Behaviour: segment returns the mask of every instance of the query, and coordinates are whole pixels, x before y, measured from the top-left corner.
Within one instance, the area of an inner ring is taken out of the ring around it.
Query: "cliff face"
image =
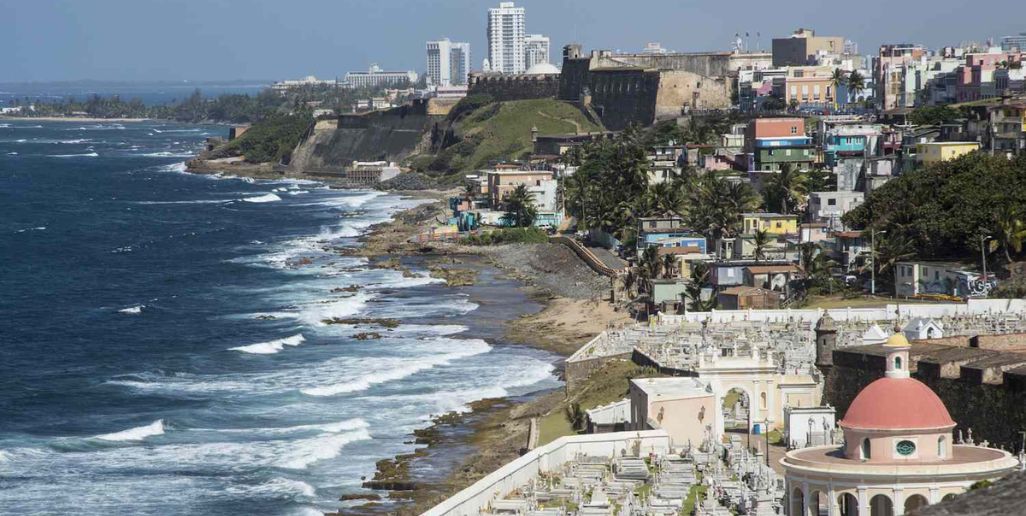
[[[383,111],[377,111],[365,114],[343,115],[336,121],[320,121],[294,151],[290,171],[305,173],[340,173],[354,161],[401,161],[412,154],[420,146],[424,133],[430,133],[435,123],[444,117],[428,114],[426,103],[415,103]]]

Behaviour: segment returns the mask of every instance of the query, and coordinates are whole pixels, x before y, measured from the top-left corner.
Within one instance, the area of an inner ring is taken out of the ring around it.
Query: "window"
[[[827,204],[830,206],[836,206],[837,202],[837,200],[832,198],[830,199],[828,199]]]
[[[780,222],[776,222],[775,225],[776,228],[778,229],[782,228],[782,223]]]
[[[910,456],[914,454],[916,449],[915,443],[909,440],[902,440],[897,443],[896,448],[897,453],[902,456],[906,457]]]
[[[900,356],[896,356],[894,359],[894,366],[895,370],[901,370],[902,368],[902,360]]]
[[[937,448],[937,456],[940,458],[946,458],[946,440],[944,436],[938,437]]]
[[[861,459],[866,460],[871,459],[871,444],[869,439],[865,438],[862,442],[860,450]]]
[[[793,135],[797,134],[797,126],[792,126],[790,129],[791,134]]]

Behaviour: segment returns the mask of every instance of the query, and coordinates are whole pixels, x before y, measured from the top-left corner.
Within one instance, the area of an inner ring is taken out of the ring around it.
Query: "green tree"
[[[955,109],[948,106],[921,106],[913,110],[908,117],[910,123],[917,125],[937,125],[954,122],[960,117],[960,113]]]
[[[856,70],[852,70],[848,76],[846,83],[848,88],[848,92],[850,96],[857,100],[859,96],[865,89],[865,81],[863,76]]]
[[[771,238],[767,230],[758,230],[753,233],[753,243],[754,247],[753,251],[756,263],[766,258],[766,250],[771,242]]]
[[[1003,249],[1007,262],[1012,264],[1013,258],[1012,253],[1020,254],[1023,248],[1023,244],[1026,239],[1026,223],[1022,218],[1021,212],[1018,207],[1005,204],[995,214],[994,224],[996,229],[992,246],[999,246]],[[992,247],[991,251],[997,250]]]
[[[766,183],[765,190],[767,198],[767,205],[779,210],[782,214],[796,213],[799,206],[805,203],[809,192],[808,187],[809,180],[807,175],[785,162],[778,173],[770,175]]]
[[[532,225],[537,217],[537,211],[533,197],[533,192],[530,192],[524,184],[520,184],[512,191],[507,194],[503,200],[506,207],[506,211],[503,217],[510,224],[516,227],[527,227]]]
[[[710,300],[702,301],[702,290],[711,286],[711,271],[708,264],[704,262],[697,262],[692,270],[691,280],[685,288],[685,291],[681,295],[687,309],[696,312],[704,312],[709,311],[716,307],[716,295],[710,296]]]
[[[832,73],[831,77],[831,81],[834,91],[834,100],[835,108],[839,101],[838,93],[840,90],[840,86],[845,85],[847,82],[848,76],[839,68],[835,68]]]

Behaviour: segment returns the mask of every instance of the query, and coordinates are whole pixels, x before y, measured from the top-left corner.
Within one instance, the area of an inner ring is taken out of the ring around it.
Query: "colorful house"
[[[940,142],[916,143],[916,159],[921,163],[933,163],[951,160],[980,149],[980,143],[976,142],[954,142]]]
[[[797,215],[782,214],[774,213],[745,213],[742,216],[744,234],[752,234],[758,231],[765,231],[771,235],[798,234],[798,219]]]
[[[816,150],[812,142],[812,138],[806,135],[803,118],[762,118],[751,121],[746,131],[746,152],[751,154],[749,171],[778,171],[786,164],[798,169],[808,169],[816,158]]]

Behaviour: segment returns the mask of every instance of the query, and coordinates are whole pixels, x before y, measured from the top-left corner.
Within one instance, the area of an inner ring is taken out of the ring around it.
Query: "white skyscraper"
[[[490,71],[502,72],[508,74],[521,74],[526,70],[525,61],[525,47],[524,47],[526,19],[525,8],[514,7],[514,2],[501,2],[499,8],[489,8],[488,13],[488,58],[490,65]]]
[[[526,36],[524,44],[525,52],[525,67],[528,69],[537,64],[550,63],[550,42],[549,37],[537,34]]]
[[[466,85],[470,70],[470,44],[463,42],[452,42],[447,38],[436,41],[428,41],[426,45],[427,55],[427,76],[430,84],[437,86]]]

